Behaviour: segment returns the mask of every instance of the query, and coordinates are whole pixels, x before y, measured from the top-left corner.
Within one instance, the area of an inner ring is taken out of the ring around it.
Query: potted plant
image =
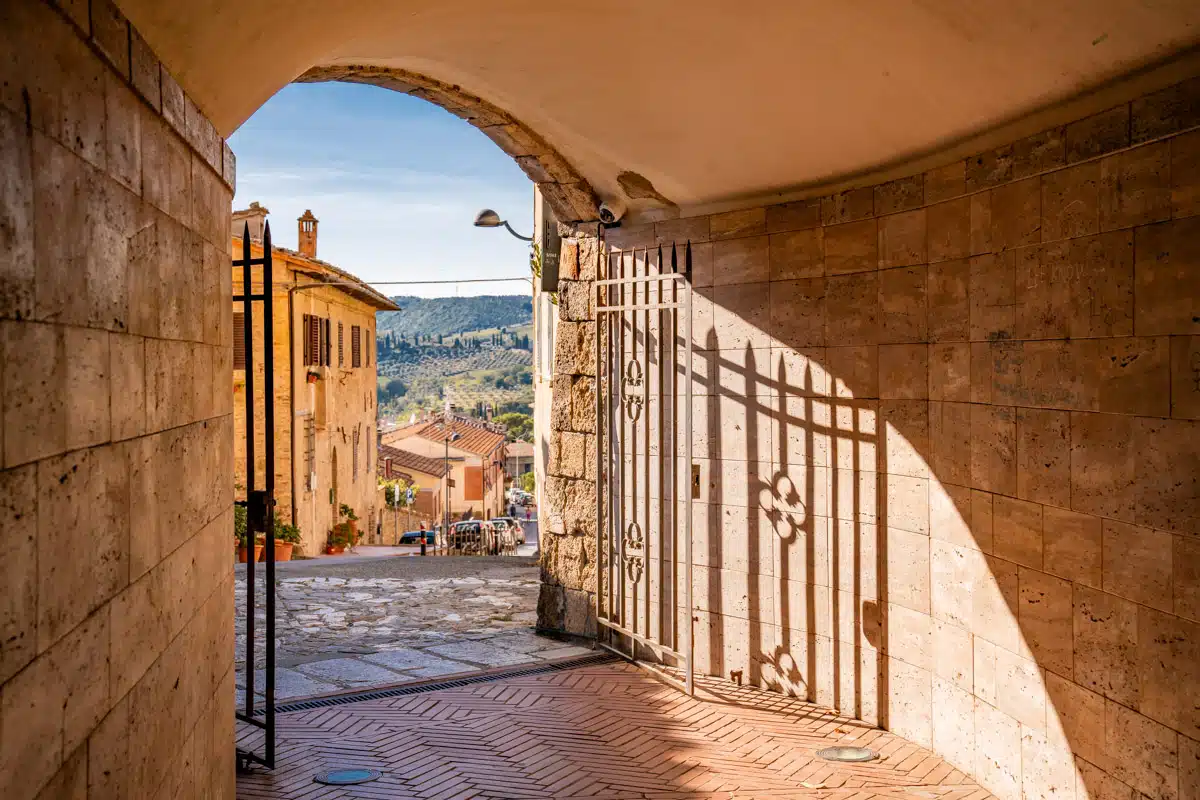
[[[300,530],[297,526],[283,522],[276,512],[275,521],[275,561],[291,561],[294,547],[301,542]]]
[[[246,563],[249,556],[248,512],[245,506],[235,504],[234,535],[235,546],[237,551],[238,563]],[[263,546],[256,541],[254,551],[254,560],[258,561],[261,557]]]
[[[340,509],[340,514],[345,520],[348,541],[351,549],[357,544],[358,538],[357,524],[358,518],[352,508],[346,504],[341,504]]]
[[[333,528],[328,535],[325,550],[325,554],[330,555],[338,555],[344,553],[347,542],[343,527],[344,523],[340,523]]]
[[[318,371],[309,369],[306,374],[306,379],[308,384],[313,384],[317,383],[320,378],[320,375]]]

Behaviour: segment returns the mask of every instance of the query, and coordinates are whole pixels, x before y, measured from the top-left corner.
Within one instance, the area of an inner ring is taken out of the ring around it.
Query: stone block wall
[[[228,381],[232,355],[228,240],[233,158],[217,133],[112,4],[102,0],[49,4],[33,0],[0,3],[0,522],[0,797],[11,798],[233,797],[231,495],[232,430]]]
[[[690,238],[694,248],[694,444],[703,487],[693,515],[696,668],[803,696],[929,746],[1003,798],[1200,798],[1200,432],[1200,78],[1098,114],[918,175],[810,200],[610,230],[607,244],[619,250]],[[593,447],[590,309],[576,284],[596,277],[581,240],[565,249],[553,415],[558,444],[547,489],[564,525],[545,536],[542,623],[582,634],[594,623],[583,610],[594,587],[593,479],[576,455]]]

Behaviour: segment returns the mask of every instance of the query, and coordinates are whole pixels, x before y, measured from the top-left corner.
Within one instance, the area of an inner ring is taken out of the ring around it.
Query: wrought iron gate
[[[595,283],[596,336],[597,492],[597,578],[596,607],[601,645],[633,660],[645,658],[683,670],[682,689],[693,691],[692,526],[692,366],[691,243],[683,246],[683,271],[679,269],[679,247],[646,249],[608,255],[606,269]]]
[[[237,761],[239,768],[246,769],[254,762],[273,769],[275,757],[275,546],[274,530],[275,502],[274,430],[273,287],[271,237],[268,223],[263,230],[263,257],[252,258],[249,225],[244,230],[242,241],[242,258],[232,260],[232,266],[243,268],[242,293],[231,298],[243,304],[242,330],[235,330],[233,335],[243,337],[245,367],[245,429],[246,493],[248,553],[246,578],[245,683],[243,708],[236,711],[237,721],[263,732],[261,736],[238,737]],[[265,583],[264,700],[259,708],[255,704],[256,640],[256,585],[255,543],[260,532],[265,538]],[[256,487],[254,308],[261,302],[263,355],[263,451],[264,461],[263,488]],[[255,293],[254,269],[261,265],[261,292]]]

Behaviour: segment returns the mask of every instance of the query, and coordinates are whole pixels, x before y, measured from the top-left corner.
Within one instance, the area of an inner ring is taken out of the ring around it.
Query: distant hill
[[[382,339],[385,333],[408,336],[418,333],[422,335],[450,335],[463,332],[496,328],[511,328],[530,323],[532,319],[532,301],[529,295],[491,296],[424,298],[409,296],[399,296],[391,298],[403,309],[398,312],[382,312],[377,315],[377,338]]]

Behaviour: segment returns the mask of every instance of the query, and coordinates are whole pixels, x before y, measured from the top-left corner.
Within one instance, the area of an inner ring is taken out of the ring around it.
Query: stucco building
[[[375,312],[398,309],[393,302],[349,273],[317,258],[318,220],[308,210],[297,222],[298,252],[273,245],[274,290],[275,452],[275,485],[277,508],[284,521],[294,521],[301,531],[303,554],[319,553],[332,526],[340,521],[339,512],[342,503],[353,508],[363,532],[376,530],[378,499],[374,464],[376,419]],[[237,487],[245,486],[245,420],[246,354],[241,334],[244,314],[241,302],[233,305],[234,474]],[[252,257],[261,257],[267,210],[254,202],[249,209],[232,213],[232,258],[241,258],[243,232],[249,227]],[[265,460],[262,392],[256,392],[257,485],[261,487]],[[255,307],[255,343],[253,364],[257,386],[263,386],[261,305]],[[242,287],[242,267],[232,267],[232,286]]]
[[[477,519],[484,519],[505,514],[506,504],[504,498],[506,439],[503,427],[451,412],[443,412],[421,421],[387,431],[382,436],[382,444],[427,458],[449,460],[449,509],[452,519],[461,519],[466,513]]]
[[[379,477],[385,480],[402,480],[415,489],[412,505],[395,512],[388,508],[381,487],[379,505],[383,521],[379,544],[396,544],[395,535],[413,529],[421,522],[425,522],[428,529],[440,522],[443,514],[447,469],[446,459],[423,456],[403,449],[382,444],[378,447],[377,466]],[[461,459],[455,458],[454,463],[461,463]]]

